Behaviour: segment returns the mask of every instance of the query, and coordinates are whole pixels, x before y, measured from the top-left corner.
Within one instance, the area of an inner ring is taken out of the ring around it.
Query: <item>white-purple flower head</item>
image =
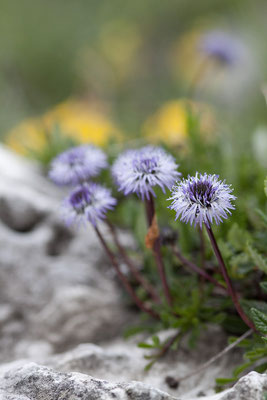
[[[120,155],[113,165],[112,170],[112,174],[119,191],[123,191],[126,196],[131,193],[135,193],[143,199],[149,197],[151,193],[155,197],[154,187],[159,186],[165,194],[165,188],[170,189],[181,174],[177,170],[178,166],[172,156],[159,147],[147,146],[137,150],[128,150]]]
[[[105,153],[100,149],[92,145],[82,145],[70,149],[60,154],[52,161],[49,176],[57,185],[75,185],[86,181],[91,178],[96,176],[103,168],[107,167],[107,159]]]
[[[203,223],[209,226],[215,221],[217,225],[228,218],[228,214],[231,214],[231,209],[235,209],[234,205],[231,202],[237,198],[232,194],[232,188],[223,181],[220,181],[218,175],[201,174],[198,173],[194,176],[190,176],[186,179],[184,179],[175,186],[173,187],[172,196],[167,200],[172,200],[172,204],[168,207],[176,211],[176,219],[179,218],[183,222],[202,226]]]
[[[63,201],[63,216],[68,226],[69,225],[74,224],[78,225],[83,224],[89,221],[94,227],[99,220],[105,219],[108,210],[113,210],[117,202],[117,201],[111,194],[111,190],[99,184],[93,183],[85,183],[74,188],[70,195]]]
[[[223,64],[232,65],[239,61],[238,60],[242,58],[244,49],[243,43],[242,43],[235,37],[226,32],[218,30],[214,30],[204,34],[201,39],[199,43],[199,49],[208,56],[216,59]]]

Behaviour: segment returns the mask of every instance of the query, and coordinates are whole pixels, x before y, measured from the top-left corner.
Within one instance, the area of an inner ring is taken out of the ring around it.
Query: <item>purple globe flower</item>
[[[202,37],[199,43],[200,50],[208,56],[216,59],[223,64],[231,65],[236,63],[240,59],[243,54],[244,47],[242,43],[236,38],[226,32],[215,30],[206,33]]]
[[[165,188],[170,189],[181,174],[177,170],[178,166],[172,156],[166,153],[163,149],[158,147],[147,146],[137,150],[128,150],[120,155],[113,165],[112,170],[112,174],[119,191],[123,191],[125,195],[132,193],[136,193],[141,196],[143,201],[145,197],[149,198],[150,194],[156,196],[153,188],[158,185],[165,194]]]
[[[195,176],[189,176],[188,179],[184,179],[173,188],[172,195],[168,200],[172,200],[172,204],[168,207],[176,211],[176,219],[180,217],[181,221],[186,223],[190,222],[191,226],[194,222],[195,227],[198,223],[202,227],[203,222],[209,226],[213,223],[213,219],[218,224],[229,217],[227,214],[231,214],[230,210],[235,208],[231,202],[237,198],[232,194],[232,188],[223,181],[220,181],[217,175],[199,174],[197,172]]]
[[[105,153],[100,149],[92,145],[81,145],[73,148],[62,153],[52,161],[49,176],[57,185],[75,185],[86,181],[92,177],[96,176],[103,168],[107,167],[107,161]]]
[[[108,210],[113,210],[117,202],[115,198],[112,197],[110,190],[99,184],[93,183],[85,184],[76,187],[67,198],[63,201],[63,216],[67,224],[68,225],[75,224],[79,225],[89,222],[95,227],[98,221],[104,219]]]

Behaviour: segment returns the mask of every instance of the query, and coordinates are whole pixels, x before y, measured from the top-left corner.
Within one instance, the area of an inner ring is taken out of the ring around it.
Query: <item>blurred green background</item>
[[[213,103],[217,104],[219,112],[228,105],[228,118],[233,120],[241,126],[245,134],[257,124],[266,123],[266,112],[264,99],[261,93],[261,86],[267,75],[266,63],[267,5],[265,0],[252,1],[248,0],[145,0],[137,0],[130,2],[119,0],[52,0],[0,0],[0,42],[1,46],[0,59],[0,131],[2,137],[20,121],[27,117],[39,115],[56,104],[72,96],[99,102],[125,132],[136,134],[149,114],[154,112],[161,104],[170,99],[187,96],[188,84],[179,65],[179,49],[176,45],[182,36],[200,28],[219,29],[232,32],[243,40],[248,49],[250,62],[245,88],[234,88],[237,92],[226,95],[227,87],[221,97],[217,95],[211,98]]]
[[[120,0],[74,0],[43,1],[39,0],[0,0],[0,39],[1,43],[0,64],[0,137],[14,149],[25,155],[34,157],[47,164],[55,154],[73,143],[88,142],[106,146],[112,159],[122,147],[151,142],[167,146],[177,158],[184,176],[195,171],[217,173],[233,184],[243,211],[249,212],[253,207],[265,205],[263,182],[267,167],[267,112],[263,89],[267,79],[266,26],[267,1],[231,0],[194,0],[166,1],[152,0],[128,2]],[[218,59],[207,65],[199,45],[205,33],[214,36],[215,31],[227,36],[227,52],[237,42],[235,62],[228,63]],[[61,133],[68,138],[62,146]],[[120,145],[112,148],[111,143]]]

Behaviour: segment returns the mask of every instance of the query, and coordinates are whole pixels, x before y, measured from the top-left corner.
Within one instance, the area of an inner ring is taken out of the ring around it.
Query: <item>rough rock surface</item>
[[[267,374],[259,374],[255,372],[251,372],[239,380],[236,385],[225,394],[221,398],[221,400],[265,400],[267,397]]]
[[[242,378],[239,381],[233,388],[225,392],[214,395],[203,397],[200,392],[196,397],[190,396],[175,397],[144,383],[133,381],[126,383],[121,381],[113,382],[92,377],[88,375],[77,372],[60,372],[45,366],[34,363],[13,362],[15,363],[5,365],[0,368],[0,400],[7,400],[100,400],[180,400],[184,399],[197,400],[202,397],[205,400],[264,400],[267,388],[267,375],[263,375],[253,372]]]
[[[151,352],[137,347],[136,343],[137,339],[127,341],[120,339],[104,344],[100,346],[92,344],[83,344],[63,354],[56,355],[40,361],[46,365],[50,366],[58,371],[69,372],[75,371],[112,382],[118,382],[118,379],[125,382],[134,381],[141,381],[151,386],[156,387],[177,397],[186,398],[190,399],[202,393],[206,395],[214,393],[214,388],[215,378],[219,376],[228,376],[229,372],[239,359],[239,353],[232,353],[228,356],[218,361],[211,369],[205,370],[200,374],[194,375],[190,379],[179,382],[179,379],[188,374],[199,365],[210,358],[225,346],[226,339],[224,335],[220,335],[220,330],[215,327],[210,327],[208,332],[203,333],[195,349],[189,350],[187,344],[187,337],[182,341],[178,352],[169,353],[167,357],[157,362],[149,371],[145,372],[144,369],[148,362],[144,357],[145,354],[150,354]],[[165,335],[170,335],[172,332],[164,332]]]
[[[67,352],[47,357],[38,356],[38,345],[43,347],[44,343],[35,343],[35,352],[31,351],[31,356],[26,360],[22,360],[4,365],[0,369],[0,387],[5,387],[4,373],[9,370],[9,375],[13,380],[22,366],[26,368],[31,360],[38,364],[37,371],[39,375],[43,373],[39,365],[46,365],[53,374],[70,373],[81,373],[98,380],[105,381],[115,385],[121,382],[139,382],[167,393],[175,399],[189,400],[198,399],[201,395],[205,399],[213,399],[214,387],[214,381],[217,376],[227,376],[227,370],[231,370],[240,355],[233,353],[218,361],[217,364],[199,374],[193,376],[189,379],[179,382],[180,378],[191,372],[197,365],[208,359],[218,351],[224,341],[216,328],[210,327],[208,334],[204,334],[200,340],[196,349],[189,351],[185,341],[181,343],[179,351],[171,353],[167,357],[155,364],[153,368],[145,373],[144,368],[147,362],[144,358],[145,350],[136,347],[136,342],[119,339],[99,346],[94,344],[82,344]],[[16,394],[16,380],[11,386]],[[211,342],[210,337],[216,338]]]
[[[175,400],[172,396],[139,382],[121,383],[111,383],[104,380],[96,379],[84,374],[76,373],[60,373],[46,367],[31,363],[21,366],[15,367],[4,372],[1,378],[0,394],[2,400],[73,400],[77,399],[86,400],[164,400]]]
[[[121,329],[130,316],[123,308],[118,287],[112,278],[112,274],[93,231],[90,227],[78,233],[67,229],[61,221],[59,210],[62,193],[43,177],[36,166],[12,154],[4,148],[0,146],[0,322],[0,360],[7,360],[27,356],[29,351],[34,351],[29,345],[30,341],[39,344],[44,341],[41,352],[48,354],[54,351],[60,351],[82,342],[97,342],[114,337]]]

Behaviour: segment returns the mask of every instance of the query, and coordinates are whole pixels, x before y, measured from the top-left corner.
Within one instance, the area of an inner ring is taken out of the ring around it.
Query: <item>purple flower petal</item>
[[[107,161],[105,153],[100,149],[92,145],[81,145],[73,148],[62,153],[53,160],[49,174],[49,176],[57,185],[76,185],[86,181],[92,177],[98,175],[101,170],[107,166]]]
[[[234,205],[231,202],[237,198],[232,194],[232,188],[223,181],[220,181],[218,175],[197,174],[193,177],[189,175],[187,179],[183,179],[177,186],[173,187],[172,196],[167,200],[172,200],[172,204],[168,207],[176,211],[176,219],[180,218],[182,222],[193,224],[194,222],[195,227],[198,223],[201,228],[203,223],[210,225],[214,221],[218,224],[228,218],[228,214],[231,214],[231,209],[235,209]]]
[[[135,193],[140,196],[141,196],[142,200],[149,197],[150,194],[155,195],[153,188],[158,185],[162,190],[164,192],[166,188],[170,189],[181,174],[177,170],[178,166],[172,156],[166,153],[163,149],[158,147],[147,146],[137,150],[128,150],[120,155],[113,165],[112,170],[112,174],[119,191],[123,191],[126,196],[131,193]]]
[[[76,224],[77,225],[84,224],[89,222],[96,226],[97,222],[104,219],[108,210],[113,210],[118,200],[112,197],[110,190],[100,184],[92,183],[86,183],[76,187],[67,198],[63,201],[63,217],[68,225]]]
[[[226,32],[217,30],[213,30],[204,34],[199,42],[199,46],[200,50],[208,56],[216,59],[224,64],[232,65],[241,60],[244,51],[244,47],[243,43],[233,36]]]

